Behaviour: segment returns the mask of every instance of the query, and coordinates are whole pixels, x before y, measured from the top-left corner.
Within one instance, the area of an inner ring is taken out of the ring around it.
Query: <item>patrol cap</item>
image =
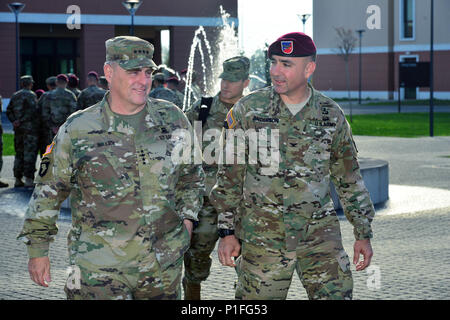
[[[160,73],[157,73],[153,75],[153,79],[159,81],[163,83],[165,82],[165,75],[163,73],[159,72]]]
[[[20,77],[21,84],[22,83],[34,83],[34,81],[31,75],[24,75]]]
[[[270,58],[274,55],[284,56],[289,57],[302,57],[311,56],[316,54],[316,47],[312,39],[307,35],[301,32],[293,32],[284,35],[280,37],[268,47],[268,57]]]
[[[119,66],[126,70],[148,67],[148,68],[157,69],[157,66],[152,59],[153,58],[154,48],[152,44],[145,40],[132,36],[120,36],[109,39],[105,42],[106,50],[106,62],[117,62]]]
[[[219,76],[219,78],[233,82],[244,80],[248,79],[249,75],[250,60],[244,56],[237,56],[226,60],[223,63],[223,72]]]
[[[46,84],[50,86],[54,86],[52,87],[56,86],[56,76],[50,76],[52,77],[48,77],[46,80]]]
[[[67,83],[69,81],[67,76],[64,74],[60,74],[56,76],[56,79],[59,81],[63,81]]]

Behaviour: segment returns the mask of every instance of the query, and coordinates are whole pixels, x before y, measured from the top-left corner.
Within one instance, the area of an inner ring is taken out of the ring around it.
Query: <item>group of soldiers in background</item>
[[[108,82],[104,76],[99,76],[97,72],[91,70],[86,77],[87,87],[83,90],[79,89],[79,78],[74,74],[52,76],[46,79],[47,92],[41,89],[32,92],[34,81],[31,75],[23,75],[20,80],[21,89],[13,94],[7,107],[6,114],[14,129],[14,145],[15,149],[14,172],[15,182],[14,187],[33,187],[36,160],[39,153],[41,157],[46,153],[46,149],[51,143],[59,128],[66,120],[69,115],[76,111],[85,109],[102,100],[108,88]],[[164,65],[160,65],[158,69],[153,76],[152,90],[149,95],[154,98],[167,100],[171,102],[183,109],[184,98],[185,80],[187,68],[178,73]],[[195,71],[191,85],[192,93],[189,105],[201,98],[202,92],[200,88],[195,82]],[[0,188],[9,186],[8,184],[0,181]],[[0,159],[0,171],[2,163]]]
[[[38,154],[42,156],[46,153],[46,149],[51,143],[59,128],[66,120],[69,115],[78,110],[82,110],[102,100],[107,88],[100,87],[100,83],[105,84],[94,70],[87,75],[87,87],[83,90],[78,89],[79,79],[75,74],[52,76],[46,79],[46,84],[48,91],[45,92],[41,89],[33,93],[32,89],[34,84],[33,76],[27,75],[22,76],[20,80],[21,89],[13,94],[5,113],[14,127],[14,146],[15,150],[14,171],[15,182],[14,187],[33,187],[36,160]]]

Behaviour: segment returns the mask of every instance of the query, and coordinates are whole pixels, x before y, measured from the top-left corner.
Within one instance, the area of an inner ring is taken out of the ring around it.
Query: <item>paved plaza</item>
[[[387,160],[389,164],[390,184],[389,199],[385,204],[377,206],[377,213],[373,222],[374,238],[371,242],[375,253],[369,271],[356,272],[353,265],[354,285],[354,299],[362,300],[383,299],[399,299],[403,300],[418,299],[450,300],[450,137],[420,138],[410,139],[398,138],[365,137],[355,136],[360,156]],[[14,300],[23,299],[66,299],[63,289],[66,278],[67,258],[66,236],[70,226],[70,216],[64,211],[59,222],[59,232],[50,250],[52,282],[49,288],[43,288],[33,284],[28,275],[25,245],[15,239],[22,226],[24,213],[31,191],[9,188],[0,190],[0,299]],[[234,300],[235,269],[221,266],[214,251],[211,275],[202,285],[202,298],[206,300]],[[341,215],[341,226],[344,246],[351,259],[353,256],[353,240],[352,225]],[[287,298],[291,300],[297,299],[306,300],[306,294],[296,274]],[[13,157],[4,157],[4,167],[2,171],[2,180],[6,180],[12,186],[14,181],[12,175]]]

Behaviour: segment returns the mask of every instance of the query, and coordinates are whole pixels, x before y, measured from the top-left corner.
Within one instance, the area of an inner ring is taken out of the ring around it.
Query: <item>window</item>
[[[400,40],[414,40],[415,36],[415,0],[400,0]]]

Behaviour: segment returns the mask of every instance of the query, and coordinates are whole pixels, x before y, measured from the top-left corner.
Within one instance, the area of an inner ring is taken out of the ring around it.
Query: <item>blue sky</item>
[[[309,13],[312,14],[312,0],[238,0],[239,32],[239,44],[246,54],[250,55],[257,49],[263,47],[265,42],[271,43],[283,34],[296,31],[303,31],[303,24],[298,15]],[[305,32],[312,37],[312,16],[307,20]]]

